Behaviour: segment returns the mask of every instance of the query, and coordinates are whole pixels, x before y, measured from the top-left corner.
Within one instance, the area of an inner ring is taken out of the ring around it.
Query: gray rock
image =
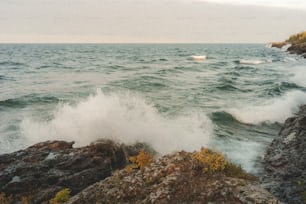
[[[301,43],[293,44],[290,48],[289,46],[288,51],[292,54],[298,54],[303,56],[306,57],[306,41],[305,43]]]
[[[135,169],[131,170],[125,169],[116,172],[111,176],[102,181],[95,183],[82,191],[70,199],[66,204],[99,203],[163,203],[167,204],[186,203],[249,204],[276,204],[280,203],[277,199],[264,189],[257,185],[257,180],[245,173],[234,175],[226,168],[220,172],[216,172],[212,174],[203,172],[203,166],[199,166],[194,160],[191,153],[183,152],[179,152],[171,155],[166,155],[150,164],[150,165],[142,169]]]
[[[13,195],[13,203],[18,203],[23,196],[32,198],[31,203],[42,203],[48,201],[60,190],[64,188],[69,188],[72,195],[76,194],[93,183],[102,180],[111,175],[114,170],[123,168],[128,162],[127,156],[136,155],[144,145],[138,144],[134,146],[127,146],[118,144],[108,140],[100,140],[88,146],[79,148],[73,148],[73,142],[55,141],[51,141],[39,143],[24,150],[8,154],[0,155],[0,192],[4,192],[7,195]]]
[[[282,201],[286,203],[302,204],[306,202],[306,106],[302,106],[296,116],[286,120],[277,137],[275,138],[267,149],[264,159],[265,174],[262,180],[263,186],[265,186],[268,190]]]

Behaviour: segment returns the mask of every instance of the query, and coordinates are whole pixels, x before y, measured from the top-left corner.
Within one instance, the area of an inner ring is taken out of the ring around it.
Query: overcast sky
[[[0,0],[0,42],[26,42],[30,43],[57,42],[70,42],[132,43],[136,42],[179,43],[243,43],[247,42],[260,43],[283,40],[293,33],[306,30],[306,0]]]

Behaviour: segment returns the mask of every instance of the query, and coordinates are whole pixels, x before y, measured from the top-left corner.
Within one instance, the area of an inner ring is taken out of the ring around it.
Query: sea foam
[[[260,60],[251,60],[243,59],[238,61],[240,62],[238,63],[243,64],[252,65],[256,65],[264,63],[264,61]]]
[[[187,114],[170,118],[162,115],[158,111],[153,105],[146,102],[142,97],[131,94],[115,94],[107,95],[101,92],[97,92],[96,94],[89,97],[76,105],[64,104],[60,105],[54,112],[54,119],[47,121],[36,121],[32,119],[25,119],[22,123],[23,134],[30,143],[40,142],[46,140],[60,140],[75,141],[77,146],[81,146],[86,145],[95,140],[102,138],[111,139],[128,144],[132,144],[138,142],[145,142],[151,145],[157,151],[162,154],[169,153],[176,150],[185,150],[190,151],[198,149],[207,144],[213,128],[210,120],[205,114],[197,113],[192,111]]]
[[[206,60],[206,56],[204,55],[195,55],[191,56],[191,59],[195,61],[202,61]]]
[[[260,105],[228,109],[227,111],[240,121],[244,123],[253,124],[259,124],[263,122],[270,122],[268,123],[278,122],[282,123],[289,117],[293,115],[296,111],[297,112],[300,105],[305,104],[306,98],[306,93],[298,90],[294,90],[287,93],[281,97],[265,101]]]
[[[290,71],[292,74],[289,80],[292,82],[293,82],[300,86],[305,87],[306,87],[306,82],[305,78],[306,74],[306,67],[296,66],[298,67],[292,67],[290,70]]]

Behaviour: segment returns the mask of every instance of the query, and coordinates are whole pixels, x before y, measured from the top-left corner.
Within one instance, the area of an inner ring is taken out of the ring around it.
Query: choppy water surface
[[[147,142],[162,154],[178,150],[198,150],[202,146],[208,146],[224,153],[232,161],[255,173],[260,171],[258,160],[263,156],[265,148],[276,135],[282,122],[297,111],[299,105],[304,104],[306,100],[306,61],[298,56],[288,54],[277,49],[270,49],[263,45],[243,44],[231,45],[227,44],[167,45],[46,45],[9,45],[1,44],[0,49],[0,153],[11,152],[40,141],[55,139],[72,140],[76,141],[76,145],[85,145],[99,138],[109,138],[130,144],[137,142]],[[191,56],[201,56],[206,55],[206,60],[193,60]]]

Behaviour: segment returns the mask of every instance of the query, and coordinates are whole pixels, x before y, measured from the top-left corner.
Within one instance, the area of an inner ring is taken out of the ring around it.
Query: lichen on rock
[[[233,168],[233,164],[228,162],[221,168],[216,171],[209,172],[204,170],[208,160],[203,163],[196,159],[197,155],[213,157],[219,158],[223,158],[220,153],[213,152],[207,149],[207,151],[203,149],[199,152],[192,153],[183,151],[161,157],[142,169],[133,169],[128,171],[125,169],[117,171],[111,176],[102,181],[90,186],[77,195],[71,198],[69,204],[86,203],[210,203],[279,203],[276,199],[264,189],[260,188],[254,176],[248,174],[238,167]],[[231,172],[232,168],[236,171],[235,173]],[[212,159],[213,162],[220,161]],[[237,173],[238,176],[233,176]]]

